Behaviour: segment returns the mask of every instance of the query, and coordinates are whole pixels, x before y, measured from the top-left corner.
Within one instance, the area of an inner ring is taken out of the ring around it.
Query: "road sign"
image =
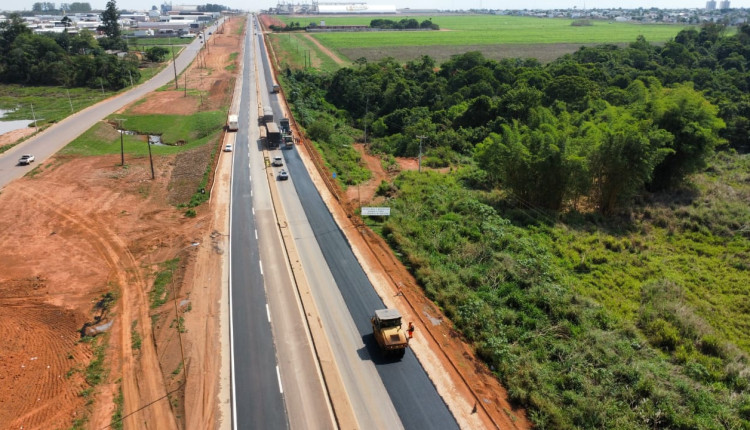
[[[361,215],[366,216],[390,216],[390,207],[361,207]]]

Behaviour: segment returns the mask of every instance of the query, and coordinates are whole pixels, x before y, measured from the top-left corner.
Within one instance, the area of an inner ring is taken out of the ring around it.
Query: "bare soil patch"
[[[11,131],[0,135],[0,148],[7,145],[11,145],[16,143],[21,139],[34,133],[36,129],[32,127],[28,127]]]
[[[219,289],[207,288],[208,280],[218,279],[215,258],[222,253],[221,234],[214,231],[210,204],[199,205],[192,219],[174,204],[188,201],[204,174],[212,147],[208,145],[179,155],[153,158],[156,178],[152,180],[148,157],[126,156],[126,168],[119,166],[120,155],[92,157],[55,156],[40,164],[30,174],[6,186],[0,196],[0,262],[0,334],[5,340],[0,345],[0,428],[29,429],[71,428],[77,420],[85,420],[85,428],[100,429],[110,425],[116,409],[115,398],[123,396],[124,429],[216,428],[221,418],[218,412],[217,310]],[[241,36],[235,33],[242,20],[235,17],[211,36],[209,46],[180,79],[180,90],[159,91],[125,109],[130,113],[164,113],[189,114],[202,109],[218,109],[228,104],[238,64]],[[85,326],[101,328],[96,341],[107,345],[101,384],[91,386],[86,370],[94,357],[93,344],[80,341]],[[168,301],[154,308],[149,294],[159,273],[164,271],[164,261],[177,259],[177,263],[162,295]],[[113,292],[117,298],[110,312],[104,312],[96,306],[106,292]],[[186,75],[188,91],[185,98],[184,81]]]

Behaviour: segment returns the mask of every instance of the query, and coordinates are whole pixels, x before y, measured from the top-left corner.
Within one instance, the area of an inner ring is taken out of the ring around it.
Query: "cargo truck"
[[[290,126],[290,122],[288,118],[281,118],[279,121],[279,125],[280,129],[283,133],[287,134],[291,132]]]
[[[273,122],[268,122],[270,123],[266,123],[267,135],[266,142],[267,140],[267,145],[269,149],[274,149],[278,148],[281,142],[281,134],[277,124]]]
[[[264,124],[273,123],[274,120],[273,109],[267,106],[263,108],[263,120]]]
[[[227,127],[229,131],[238,131],[238,115],[228,115]]]

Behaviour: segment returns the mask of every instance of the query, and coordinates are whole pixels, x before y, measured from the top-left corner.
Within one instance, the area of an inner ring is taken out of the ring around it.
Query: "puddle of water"
[[[166,146],[162,143],[161,139],[161,136],[159,135],[149,135],[148,138],[149,144],[154,145]]]
[[[33,120],[10,120],[6,121],[1,119],[5,116],[6,113],[14,112],[11,110],[4,110],[0,109],[0,134],[3,134],[12,131],[29,127],[29,126],[33,127]]]
[[[139,135],[137,132],[128,130],[117,130],[121,133],[127,135],[146,137],[150,145],[167,146],[161,140],[161,135]]]

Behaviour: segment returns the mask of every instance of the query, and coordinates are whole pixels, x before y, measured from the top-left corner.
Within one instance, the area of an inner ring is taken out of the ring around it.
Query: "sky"
[[[398,1],[378,0],[371,0],[364,3],[375,5],[395,5],[399,8],[428,8],[448,10],[467,9],[553,9],[560,8],[564,9],[621,8],[628,9],[641,7],[646,8],[705,8],[706,0],[563,0],[525,0],[511,1],[489,0],[402,0]],[[260,10],[275,6],[279,0],[205,0],[197,1],[193,0],[179,1],[172,0],[172,4],[220,4],[230,7],[246,10]],[[118,9],[148,10],[153,6],[159,7],[164,0],[117,0]],[[7,9],[12,5],[13,9],[30,10],[34,3],[41,0],[1,0],[0,5],[0,10]],[[730,0],[730,7],[735,8],[750,8],[750,0]],[[107,0],[87,0],[93,9],[104,9]],[[311,0],[283,0],[287,3],[298,4],[310,4]],[[57,6],[62,2],[58,0],[45,0],[52,2]],[[86,0],[65,0],[68,4],[77,1],[86,2]],[[321,2],[332,2],[332,0],[321,0]]]

